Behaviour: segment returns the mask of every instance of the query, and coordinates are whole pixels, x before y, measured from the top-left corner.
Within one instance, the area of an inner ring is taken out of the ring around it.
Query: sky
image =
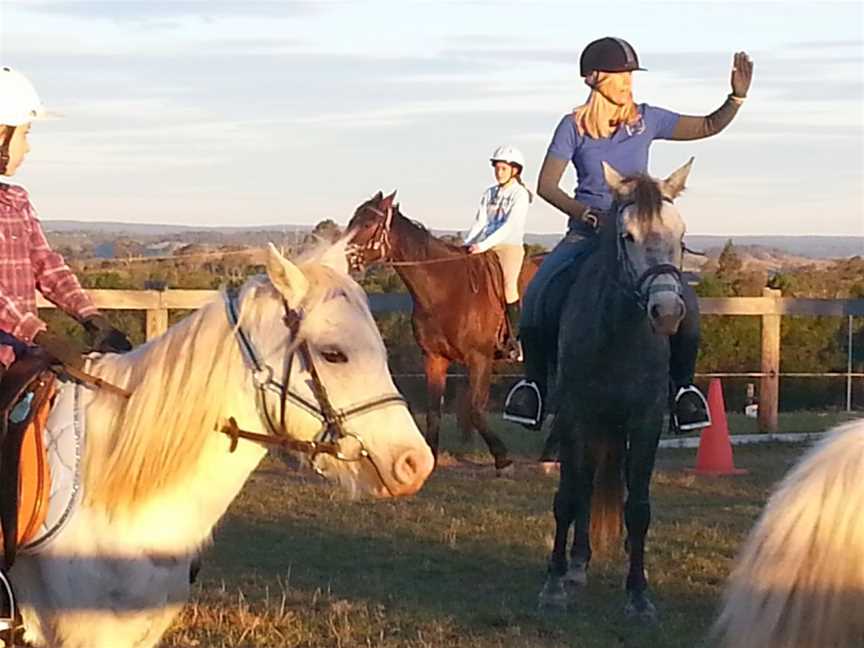
[[[636,48],[646,72],[635,73],[635,99],[686,114],[707,115],[728,95],[732,53],[745,49],[754,60],[754,81],[747,101],[727,131],[701,142],[654,142],[649,172],[663,178],[694,155],[696,159],[680,209],[691,233],[733,235],[864,235],[864,2],[640,2],[382,1],[0,0],[0,63],[17,68],[33,80],[46,104],[64,117],[33,125],[31,154],[16,179],[28,187],[41,218],[201,225],[312,225],[328,217],[344,225],[358,205],[379,190],[397,191],[403,213],[436,229],[468,230],[483,190],[494,182],[488,158],[498,144],[514,144],[526,154],[525,178],[532,186],[555,126],[588,92],[578,75],[578,56],[587,42],[606,35],[622,36]],[[529,232],[561,233],[566,218],[538,199],[529,212]],[[561,185],[570,192],[576,179],[568,173]]]

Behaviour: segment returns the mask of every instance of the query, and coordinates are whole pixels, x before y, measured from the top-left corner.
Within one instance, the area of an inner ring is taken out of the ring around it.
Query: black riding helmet
[[[628,42],[619,38],[606,37],[590,42],[583,51],[580,58],[580,73],[582,77],[586,77],[595,71],[610,72],[624,72],[645,69],[640,67],[636,52]]]

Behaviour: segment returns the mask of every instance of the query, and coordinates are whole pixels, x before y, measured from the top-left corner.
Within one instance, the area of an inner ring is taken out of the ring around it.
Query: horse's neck
[[[434,236],[428,231],[412,222],[401,214],[397,213],[394,217],[390,232],[391,256],[393,261],[420,261],[458,255],[459,253],[450,246]]]
[[[426,261],[443,258],[460,256],[460,253],[422,228],[414,224],[400,214],[396,214],[391,231],[391,260],[398,262]],[[435,302],[448,293],[448,284],[452,289],[452,282],[448,277],[464,265],[459,262],[440,262],[436,263],[397,266],[396,269],[415,301],[422,304]]]
[[[184,482],[167,489],[150,500],[130,517],[134,529],[140,530],[139,538],[145,538],[148,548],[170,551],[186,550],[200,546],[209,540],[213,528],[239,493],[249,476],[266,454],[266,448],[248,441],[240,440],[235,451],[231,452],[229,448],[230,441],[226,436],[214,431],[213,438],[207,442],[195,467]]]
[[[613,242],[601,241],[599,247],[583,263],[574,286],[584,286],[582,309],[585,313],[594,313],[595,322],[584,327],[586,335],[592,336],[591,344],[586,347],[601,356],[605,356],[611,351],[619,351],[622,344],[634,336],[640,336],[644,334],[645,323],[632,299],[622,287],[616,249]]]
[[[240,440],[235,451],[230,451],[230,439],[218,430],[226,417],[233,416],[241,428],[265,434],[256,405],[255,394],[249,372],[239,353],[233,355],[226,366],[225,373],[231,384],[217,385],[221,380],[212,380],[206,389],[220,389],[220,407],[222,414],[216,428],[206,430],[199,451],[186,460],[181,477],[158,488],[132,506],[123,509],[122,519],[130,536],[140,540],[146,538],[147,547],[177,551],[199,546],[208,539],[213,527],[239,492],[248,477],[266,453],[266,449],[256,443]],[[108,453],[103,449],[110,446],[115,434],[112,421],[117,405],[117,396],[97,391],[85,405],[87,438],[89,447],[85,483],[101,484],[101,475],[109,474]],[[123,384],[130,367],[142,362],[147,363],[158,353],[160,345],[169,344],[168,335],[149,343],[153,346],[117,359],[107,358],[98,372],[107,381]],[[207,371],[207,359],[190,357],[187,362],[198,371]],[[106,496],[94,503],[85,493],[85,502],[99,509]],[[161,448],[142,445],[143,452],[158,453]]]

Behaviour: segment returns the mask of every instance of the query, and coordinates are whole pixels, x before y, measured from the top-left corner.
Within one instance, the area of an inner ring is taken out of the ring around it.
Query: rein
[[[360,435],[347,429],[348,420],[394,405],[407,406],[405,399],[397,393],[382,396],[341,409],[334,408],[314,363],[307,340],[301,341],[286,361],[282,383],[274,379],[274,370],[259,357],[250,338],[240,325],[236,291],[228,290],[225,294],[227,318],[234,332],[243,355],[253,373],[258,412],[269,434],[254,433],[240,429],[233,416],[220,431],[231,439],[230,451],[235,451],[240,438],[264,444],[278,446],[307,455],[314,470],[324,476],[314,460],[320,455],[329,455],[340,461],[351,462],[366,460],[371,464],[383,486],[393,495],[379,467],[367,449],[364,441]],[[286,413],[289,402],[319,420],[322,427],[311,442],[297,439],[289,435],[286,424]],[[310,387],[316,402],[311,402],[291,389],[289,383],[295,352],[300,354],[300,358],[311,378]],[[283,318],[294,342],[298,341],[302,312],[292,309],[283,299],[284,313]],[[279,420],[274,421],[268,404],[270,395],[278,396]],[[341,442],[350,438],[359,445],[356,454],[346,454]]]
[[[420,266],[468,260],[474,255],[465,254],[421,260],[407,261],[394,261],[388,259],[392,251],[392,247],[389,236],[394,214],[394,209],[392,205],[388,208],[386,212],[368,204],[364,209],[370,211],[382,219],[366,243],[362,245],[349,245],[349,254],[352,259],[352,265],[359,268],[366,264],[363,253],[371,251],[380,253],[379,259],[372,263],[392,267]]]

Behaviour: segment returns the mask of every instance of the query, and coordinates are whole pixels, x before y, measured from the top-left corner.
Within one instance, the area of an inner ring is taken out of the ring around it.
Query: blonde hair
[[[614,134],[620,125],[634,123],[640,118],[636,105],[631,96],[629,102],[623,105],[619,105],[609,100],[605,95],[604,91],[611,89],[622,83],[627,73],[616,73],[598,72],[596,81],[591,85],[592,89],[587,102],[573,110],[573,116],[577,130],[581,136],[587,135],[595,139],[609,138]]]

